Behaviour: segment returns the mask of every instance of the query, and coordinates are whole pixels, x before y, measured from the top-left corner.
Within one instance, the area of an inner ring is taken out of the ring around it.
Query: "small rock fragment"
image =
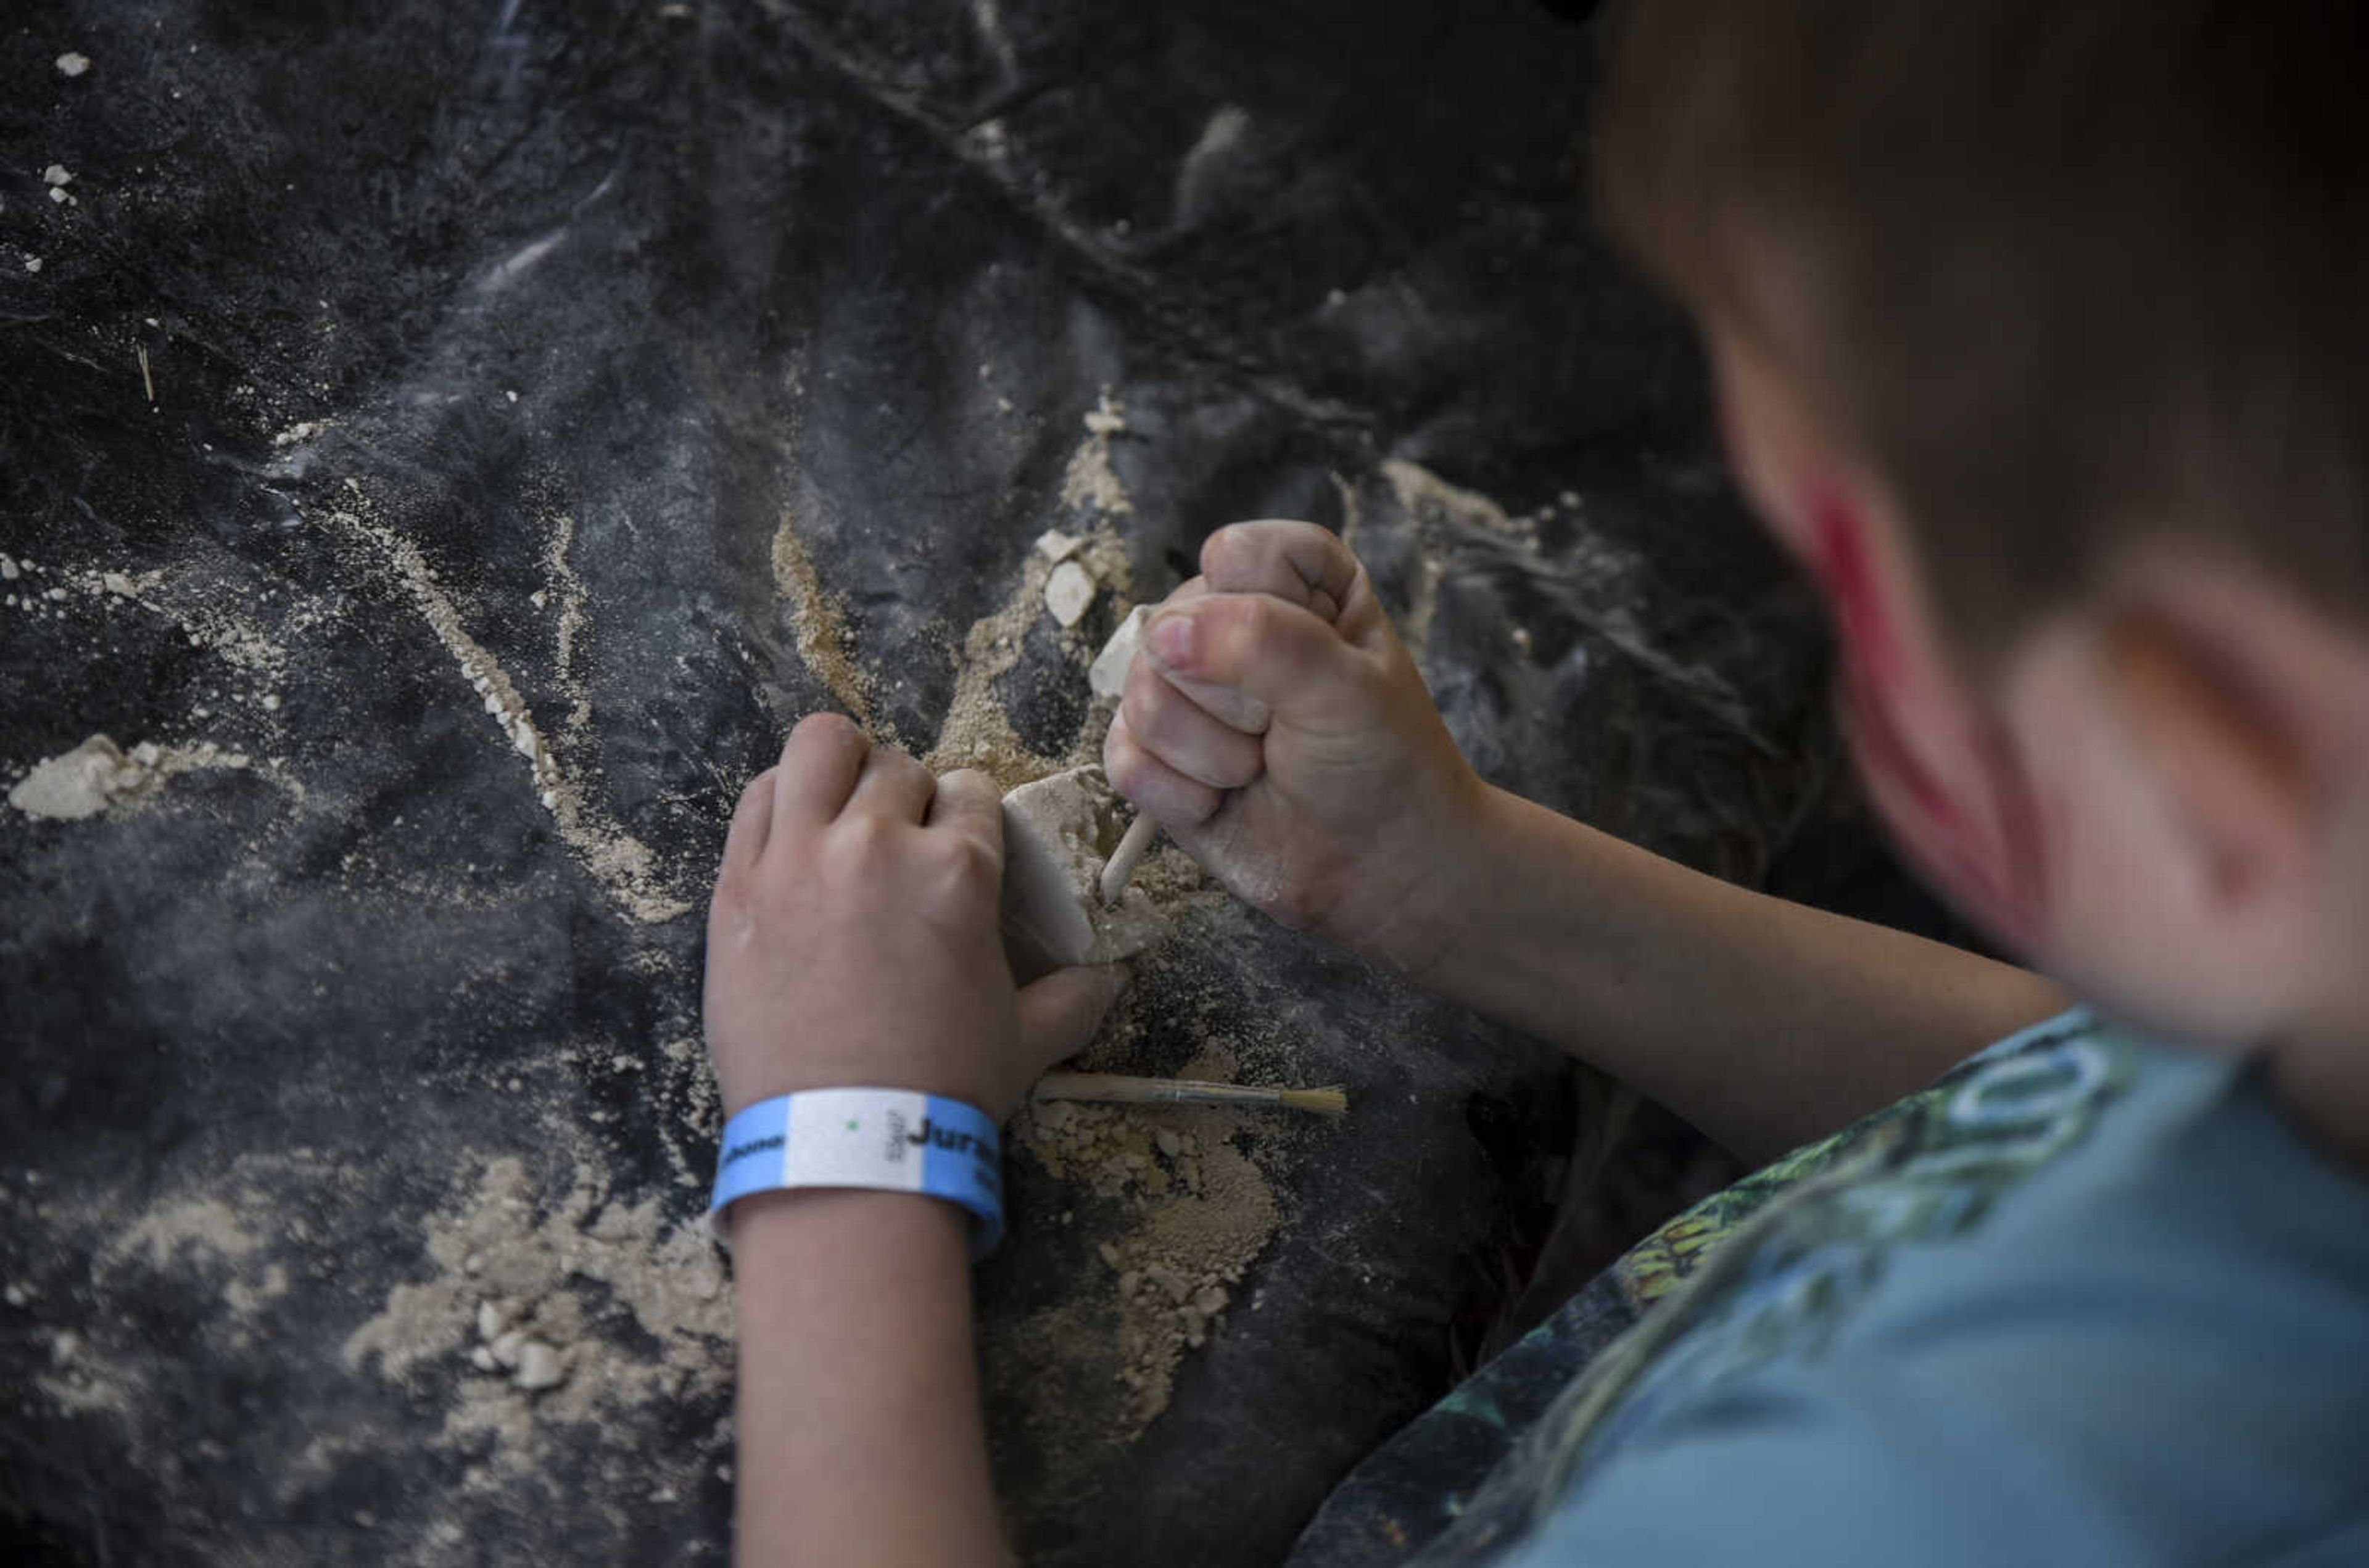
[[[57,56],[54,66],[61,74],[69,78],[79,77],[90,68],[91,61],[87,56],[77,52],[69,52]]]
[[[1179,1155],[1182,1150],[1182,1144],[1178,1136],[1173,1130],[1162,1127],[1154,1132],[1155,1143],[1162,1154],[1172,1159]]]
[[[24,267],[27,273],[37,274],[42,269],[44,263],[41,258],[29,255],[24,258]]]
[[[1149,606],[1138,606],[1130,612],[1090,666],[1088,676],[1090,689],[1096,698],[1115,702],[1122,698],[1128,672],[1140,643],[1142,627],[1150,612]]]
[[[1056,530],[1047,530],[1035,541],[1035,549],[1049,562],[1057,565],[1075,555],[1083,545],[1083,538]]]
[[[497,1363],[503,1367],[515,1368],[519,1367],[527,1338],[522,1331],[512,1329],[498,1334],[491,1343],[490,1353]]]
[[[52,187],[62,187],[71,182],[74,177],[63,165],[54,163],[44,169],[42,177],[45,183]]]
[[[509,1325],[511,1312],[504,1304],[489,1299],[479,1302],[476,1316],[476,1330],[481,1340],[490,1343],[498,1338]]]
[[[495,1371],[498,1365],[488,1347],[483,1344],[471,1348],[469,1358],[472,1365],[481,1371],[489,1372]]]
[[[535,1391],[556,1387],[566,1379],[568,1368],[566,1361],[557,1349],[539,1340],[528,1340],[521,1345],[513,1381],[521,1390]]]
[[[1065,560],[1055,568],[1047,585],[1045,599],[1048,611],[1064,629],[1075,627],[1096,596],[1097,588],[1092,577],[1075,561]]]
[[[1106,1241],[1098,1244],[1097,1253],[1105,1265],[1116,1269],[1119,1264],[1119,1254],[1116,1248],[1112,1242]]]
[[[1213,1318],[1225,1310],[1229,1301],[1229,1294],[1221,1285],[1211,1284],[1204,1286],[1194,1294],[1191,1303],[1192,1310],[1206,1318]]]

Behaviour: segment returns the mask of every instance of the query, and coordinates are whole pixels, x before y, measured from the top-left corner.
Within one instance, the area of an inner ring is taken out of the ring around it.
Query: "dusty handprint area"
[[[1184,579],[1208,529],[1241,516],[1310,516],[1364,555],[1458,737],[1487,775],[1720,873],[1753,879],[1825,818],[1826,738],[1807,606],[1739,516],[1711,457],[1691,350],[1591,238],[1574,194],[1588,37],[1534,6],[1285,8],[1290,24],[1004,0],[946,13],[785,4],[246,17],[189,5],[48,6],[0,38],[0,1547],[40,1562],[722,1562],[731,1498],[729,1269],[699,1224],[717,1122],[698,1031],[701,910],[733,800],[799,715],[833,707],[942,768],[981,766],[1007,787],[1100,755],[1087,664],[1125,614]],[[1349,1116],[1041,1105],[1011,1129],[1012,1236],[978,1277],[980,1335],[1000,1494],[1031,1563],[1272,1562],[1337,1474],[1467,1366],[1543,1242],[1577,1130],[1567,1067],[1245,910],[1167,849],[1137,879],[1171,921],[1085,1067],[1349,1089]]]

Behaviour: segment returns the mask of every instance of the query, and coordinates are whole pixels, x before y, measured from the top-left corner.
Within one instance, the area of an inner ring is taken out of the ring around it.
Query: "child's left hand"
[[[1039,1073],[1086,1045],[1125,979],[1118,968],[1065,969],[1016,991],[998,930],[1003,852],[1000,793],[987,774],[970,770],[936,778],[907,753],[873,744],[849,719],[817,714],[794,728],[778,763],[747,787],[733,818],[709,917],[704,1003],[705,1031],[727,1116],[757,1100],[812,1088],[859,1086],[910,1089],[967,1102],[1001,1121],[1013,1112]]]

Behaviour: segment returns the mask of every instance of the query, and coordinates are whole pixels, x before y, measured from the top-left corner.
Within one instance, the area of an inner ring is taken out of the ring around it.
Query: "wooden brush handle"
[[[1139,864],[1159,832],[1159,823],[1147,813],[1139,811],[1101,873],[1098,890],[1104,906],[1117,905]]]
[[[1032,1093],[1035,1099],[1122,1104],[1277,1104],[1281,1093],[1277,1089],[1200,1081],[1054,1071],[1041,1078]]]

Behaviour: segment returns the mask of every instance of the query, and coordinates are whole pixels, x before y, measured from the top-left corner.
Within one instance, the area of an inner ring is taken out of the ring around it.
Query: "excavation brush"
[[[1220,1105],[1276,1107],[1332,1116],[1345,1115],[1347,1103],[1345,1089],[1338,1085],[1300,1089],[1248,1085],[1206,1081],[1071,1072],[1050,1072],[1041,1078],[1031,1093],[1034,1100],[1136,1104]]]

